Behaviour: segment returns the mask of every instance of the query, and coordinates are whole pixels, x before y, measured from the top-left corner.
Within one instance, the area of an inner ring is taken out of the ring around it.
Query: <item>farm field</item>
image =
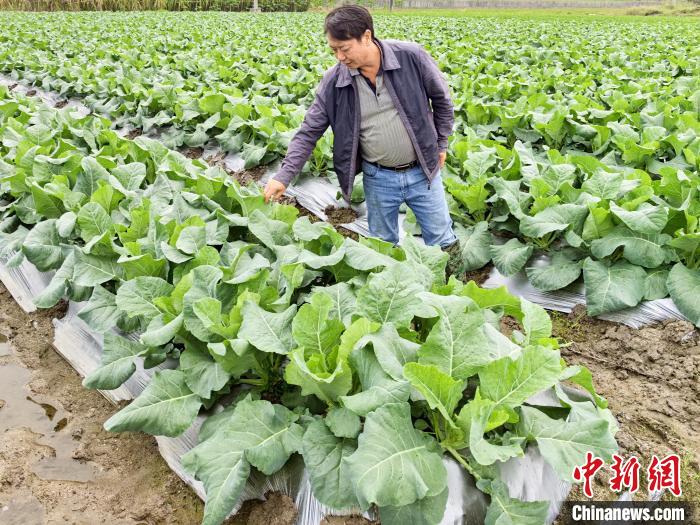
[[[275,474],[293,456],[303,457],[315,498],[332,509],[377,509],[382,523],[440,523],[449,493],[443,456],[457,462],[490,500],[485,522],[544,523],[549,503],[512,498],[497,466],[537,446],[547,467],[568,483],[589,450],[609,462],[615,452],[645,459],[677,452],[683,459],[685,498],[697,495],[700,408],[698,400],[700,296],[700,21],[688,19],[377,16],[378,37],[418,41],[434,55],[452,88],[457,124],[449,145],[445,184],[463,251],[461,272],[446,281],[447,255],[408,236],[399,248],[374,239],[351,237],[290,204],[264,205],[259,188],[240,184],[263,166],[282,158],[323,72],[335,62],[324,42],[320,14],[266,15],[207,13],[4,13],[0,13],[0,72],[9,79],[83,101],[94,113],[83,117],[0,85],[0,257],[8,268],[28,263],[54,276],[34,301],[39,308],[55,308],[66,300],[85,303],[79,317],[104,340],[102,364],[82,381],[88,389],[114,390],[143,368],[157,370],[141,395],[106,421],[105,429],[176,437],[205,414],[198,445],[182,457],[183,468],[205,484],[204,523],[220,523],[237,507],[250,473]],[[504,290],[478,287],[492,266],[506,277],[523,272],[539,291],[557,291],[583,281],[587,304],[567,315],[552,312]],[[591,317],[667,297],[687,319],[635,330]],[[232,175],[198,157],[211,145],[241,155],[247,172]],[[330,175],[332,135],[325,135],[305,169],[315,176]],[[546,392],[555,398],[556,408],[529,403],[530,397]],[[38,368],[27,349],[15,343],[23,366]],[[192,518],[179,508],[172,513],[185,522]],[[599,485],[596,497],[611,499]],[[162,513],[148,519],[169,521]]]
[[[543,291],[561,288],[582,277],[591,291],[613,274],[620,286],[604,296],[591,293],[587,298],[589,313],[594,315],[671,295],[678,308],[691,320],[700,320],[700,305],[682,294],[691,282],[698,286],[697,268],[698,228],[697,174],[700,152],[698,112],[700,105],[699,22],[692,18],[648,22],[567,18],[559,21],[516,18],[386,18],[380,36],[405,38],[425,44],[449,78],[455,99],[457,123],[450,145],[446,186],[452,196],[453,218],[464,226],[465,270],[476,270],[492,260],[505,276],[521,270],[536,249],[554,257],[549,269],[528,271],[531,282]],[[64,14],[20,14],[7,20],[0,68],[46,89],[69,95],[83,95],[88,106],[110,115],[118,125],[129,124],[147,132],[155,126],[170,126],[162,141],[169,147],[200,147],[213,139],[227,151],[241,152],[247,169],[282,157],[311,100],[318,77],[333,61],[318,34],[319,16],[295,15],[280,27],[274,15],[252,20],[249,15],[149,15],[100,14],[99,25],[89,15],[69,15],[81,38],[66,38]],[[329,170],[331,139],[325,135],[307,168],[321,175]],[[272,35],[261,47],[252,36],[256,34]],[[38,35],[28,17],[42,18]],[[508,240],[505,244],[494,243],[491,232]]]

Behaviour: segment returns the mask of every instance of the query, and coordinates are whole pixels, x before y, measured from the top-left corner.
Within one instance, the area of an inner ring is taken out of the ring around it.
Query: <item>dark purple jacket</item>
[[[447,84],[436,63],[423,47],[415,43],[390,40],[375,40],[382,52],[382,66],[384,83],[410,136],[419,164],[430,180],[439,172],[438,152],[447,150],[447,142],[454,123],[453,106]],[[316,143],[330,125],[334,134],[333,161],[344,199],[349,202],[355,175],[361,171],[361,160],[359,144],[360,116],[358,94],[348,67],[340,62],[325,73],[317,89],[315,99],[307,112],[300,128],[291,141],[279,171],[273,178],[287,186],[302,169],[312,152]]]

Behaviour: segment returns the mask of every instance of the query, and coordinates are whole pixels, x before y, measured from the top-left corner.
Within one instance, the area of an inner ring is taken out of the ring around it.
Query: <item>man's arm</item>
[[[454,122],[454,109],[447,83],[436,62],[426,50],[421,47],[419,55],[423,78],[424,85],[428,96],[431,101],[434,121],[438,137],[438,149],[441,153],[447,150],[447,146],[448,138],[452,133]]]
[[[313,151],[317,142],[329,126],[329,122],[325,102],[325,91],[330,75],[326,74],[318,87],[314,101],[307,111],[301,126],[291,141],[280,169],[273,179],[281,183],[286,187],[301,170]]]

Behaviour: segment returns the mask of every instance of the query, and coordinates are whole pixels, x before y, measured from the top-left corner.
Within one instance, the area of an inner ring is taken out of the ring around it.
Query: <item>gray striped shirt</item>
[[[380,71],[375,80],[376,94],[367,79],[361,75],[358,69],[349,69],[359,93],[360,107],[360,128],[359,141],[363,160],[387,166],[396,166],[405,164],[416,160],[416,155],[410,137],[388,92],[383,82],[383,76]]]

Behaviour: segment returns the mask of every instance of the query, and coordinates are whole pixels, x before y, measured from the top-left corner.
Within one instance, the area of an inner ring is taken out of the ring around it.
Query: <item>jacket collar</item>
[[[390,44],[381,41],[375,38],[372,39],[378,46],[382,55],[382,60],[381,69],[384,71],[399,69],[401,67]],[[339,70],[338,78],[335,87],[344,87],[352,83],[352,76],[350,69],[344,64],[340,63],[338,64]]]

